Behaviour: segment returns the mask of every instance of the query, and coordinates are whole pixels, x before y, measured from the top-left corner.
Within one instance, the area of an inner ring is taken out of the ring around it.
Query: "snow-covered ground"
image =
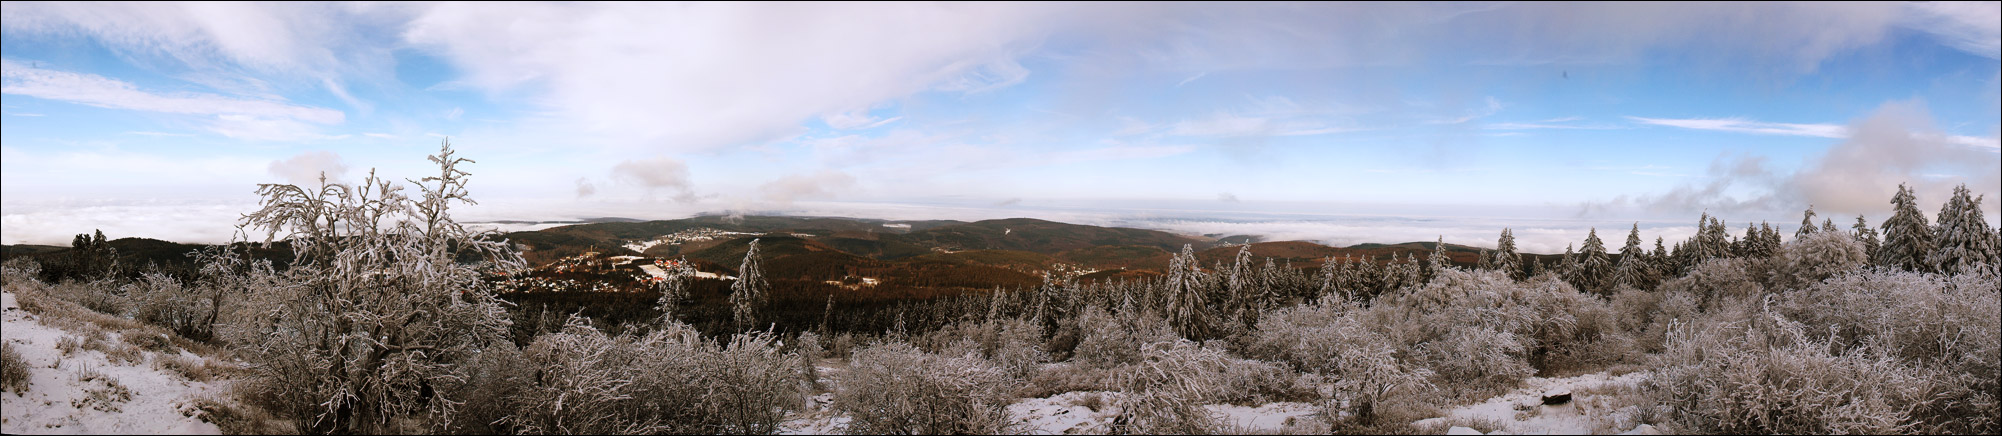
[[[1624,404],[1618,397],[1623,390],[1629,392],[1647,378],[1647,372],[1635,372],[1619,376],[1597,373],[1565,378],[1532,377],[1526,380],[1523,387],[1509,393],[1475,404],[1449,409],[1444,417],[1421,420],[1414,424],[1424,425],[1433,422],[1473,421],[1500,427],[1495,431],[1510,434],[1606,434],[1638,430],[1645,435],[1653,427],[1631,422],[1636,407]],[[1571,392],[1571,401],[1558,405],[1543,405],[1544,394]],[[1469,431],[1464,427],[1456,427],[1452,430]]]
[[[1117,405],[1122,392],[1079,391],[1060,394],[1044,398],[1022,398],[1006,408],[1013,426],[1009,430],[1015,434],[1047,435],[1106,434],[1110,430],[1108,426],[1119,412]],[[1315,406],[1305,403],[1281,402],[1252,407],[1227,405],[1204,405],[1225,429],[1237,431],[1278,431],[1294,420],[1319,411]],[[851,417],[830,409],[833,394],[820,394],[811,399],[808,410],[794,415],[781,425],[780,434],[845,434]],[[822,367],[822,374],[829,372],[827,367]]]
[[[224,382],[194,382],[172,372],[154,369],[149,363],[157,354],[146,350],[143,361],[126,364],[113,363],[102,351],[78,349],[65,357],[56,344],[72,333],[43,324],[17,306],[13,292],[0,293],[0,301],[4,302],[4,329],[0,329],[0,337],[22,356],[30,369],[30,382],[26,394],[0,393],[0,433],[15,434],[220,434],[218,427],[190,416],[198,413],[191,402],[196,398],[224,399]],[[109,341],[119,341],[118,335],[111,332]],[[183,356],[194,356],[182,349]]]

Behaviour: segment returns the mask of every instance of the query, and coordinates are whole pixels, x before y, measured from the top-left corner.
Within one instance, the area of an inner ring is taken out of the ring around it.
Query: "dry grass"
[[[28,366],[18,352],[14,350],[10,344],[0,343],[0,391],[20,393],[25,393],[29,384],[30,372]]]

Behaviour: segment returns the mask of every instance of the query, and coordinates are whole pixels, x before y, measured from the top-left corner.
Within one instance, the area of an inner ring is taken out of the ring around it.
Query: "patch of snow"
[[[1246,431],[1274,431],[1282,429],[1297,419],[1319,412],[1320,408],[1312,404],[1295,402],[1276,402],[1253,407],[1226,405],[1208,405],[1204,406],[1228,428]]]
[[[1497,433],[1516,434],[1589,434],[1598,429],[1617,426],[1631,415],[1633,407],[1610,408],[1589,391],[1636,386],[1647,378],[1647,372],[1635,372],[1619,376],[1598,373],[1564,378],[1531,377],[1524,382],[1524,386],[1512,392],[1478,403],[1448,410],[1445,417],[1420,420],[1416,424],[1424,424],[1452,419],[1493,422],[1501,426]],[[1558,405],[1543,405],[1543,399],[1546,394],[1568,392],[1573,394],[1571,401]]]
[[[1118,413],[1114,405],[1122,394],[1117,392],[1090,392],[1069,392],[1045,398],[1024,399],[1008,406],[1007,410],[1017,431],[1024,434],[1056,435],[1061,434],[1106,434],[1109,421]],[[1101,410],[1096,410],[1086,406],[1095,403]]]
[[[220,434],[219,428],[188,415],[196,413],[189,401],[197,397],[224,398],[223,383],[191,382],[175,374],[155,369],[143,362],[127,365],[112,364],[101,351],[78,350],[65,358],[56,347],[56,343],[71,333],[41,324],[35,316],[19,309],[12,292],[0,293],[0,311],[4,311],[4,329],[0,329],[0,337],[19,353],[30,369],[30,383],[25,395],[0,392],[0,433],[15,434]],[[102,374],[104,379],[78,377],[87,371]],[[149,361],[158,353],[145,352]]]

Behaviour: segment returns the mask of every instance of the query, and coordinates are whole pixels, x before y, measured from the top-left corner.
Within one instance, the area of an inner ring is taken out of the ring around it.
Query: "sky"
[[[1733,225],[1766,220],[1791,231],[1808,206],[1847,229],[1858,215],[1881,224],[1899,183],[1912,185],[1929,215],[1962,183],[1979,196],[1992,226],[2002,203],[2002,3],[1980,3],[1034,3],[693,4],[407,3],[5,3],[0,14],[0,243],[62,244],[83,231],[212,244],[230,239],[237,216],[256,209],[258,183],[355,182],[373,170],[395,181],[435,171],[425,159],[446,139],[471,163],[473,205],[458,210],[461,220],[675,219],[702,213],[814,214],[900,219],[1038,218],[1341,243],[1433,240],[1490,246],[1501,228],[1510,227],[1529,251],[1557,252],[1600,226],[1681,240],[1706,211]]]

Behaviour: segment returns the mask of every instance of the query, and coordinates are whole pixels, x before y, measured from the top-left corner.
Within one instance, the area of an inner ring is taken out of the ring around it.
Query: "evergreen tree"
[[[1639,288],[1643,287],[1649,280],[1650,273],[1647,260],[1645,259],[1646,253],[1641,247],[1641,242],[1636,221],[1632,228],[1624,246],[1619,253],[1621,257],[1614,270],[1612,287],[1616,288],[1621,285]]]
[[[1495,259],[1490,263],[1493,267],[1502,271],[1506,276],[1516,280],[1523,280],[1523,270],[1520,258],[1516,251],[1515,239],[1512,234],[1512,230],[1505,228],[1498,241],[1498,250],[1494,253]]]
[[[1952,198],[1942,206],[1934,234],[1936,245],[1927,258],[1927,262],[1945,274],[1979,271],[1983,267],[1997,262],[1997,248],[1992,228],[1988,228],[1980,207],[1982,197],[1971,197],[1964,184],[1956,187]]]
[[[1358,297],[1365,301],[1371,301],[1381,293],[1385,275],[1383,266],[1378,264],[1377,259],[1371,258],[1363,258],[1359,263],[1356,276],[1358,281],[1355,290],[1359,293]]]
[[[1541,276],[1545,271],[1539,258],[1532,256],[1529,271],[1529,276],[1534,277]]]
[[[1832,222],[1832,218],[1825,218],[1820,231],[1829,233],[1838,232],[1839,230]]]
[[[1578,274],[1578,263],[1576,255],[1573,249],[1574,244],[1567,244],[1566,250],[1557,267],[1557,274],[1560,279],[1569,282],[1573,282]]]
[[[666,277],[656,282],[656,286],[662,294],[657,301],[657,309],[661,311],[663,321],[671,323],[676,321],[678,313],[678,306],[686,298],[688,291],[687,277],[693,276],[696,271],[685,257],[666,270]]]
[[[1760,251],[1764,257],[1770,257],[1776,255],[1783,244],[1780,235],[1776,229],[1766,222],[1761,222],[1759,236],[1759,242]]]
[[[1280,305],[1287,296],[1284,292],[1287,272],[1292,271],[1290,267],[1282,270],[1271,258],[1267,257],[1260,271],[1257,282],[1259,291],[1257,295],[1257,306],[1250,323],[1256,325],[1256,312],[1274,308]]]
[[[1325,295],[1336,290],[1339,262],[1332,256],[1326,257],[1314,277],[1315,282],[1311,288],[1313,293],[1306,296],[1306,302],[1318,301],[1321,295]]]
[[[1579,273],[1574,284],[1584,291],[1603,294],[1606,290],[1606,286],[1612,267],[1602,240],[1596,236],[1596,228],[1590,231],[1580,254]]]
[[[1709,216],[1706,211],[1699,220],[1698,233],[1688,248],[1693,251],[1686,263],[1690,266],[1708,259],[1728,257],[1731,244],[1729,237],[1722,221],[1717,218]]]
[[[1759,249],[1758,245],[1761,239],[1756,226],[1748,222],[1744,235],[1733,244],[1733,255],[1737,257],[1749,257],[1756,256]]]
[[[1795,235],[1795,240],[1802,240],[1814,233],[1818,230],[1812,220],[1816,215],[1811,204],[1804,213],[1803,220]]]
[[[1648,256],[1650,270],[1654,275],[1657,280],[1671,273],[1672,269],[1672,259],[1667,249],[1664,244],[1666,240],[1658,235],[1654,250]]]
[[[1915,195],[1912,190],[1901,184],[1898,192],[1891,201],[1894,206],[1894,213],[1884,224],[1884,242],[1880,249],[1881,258],[1876,259],[1878,265],[1928,273],[1933,269],[1927,262],[1927,257],[1935,248],[1935,234],[1925,216],[1917,208]]]
[[[749,247],[739,269],[739,277],[733,285],[730,299],[739,331],[748,331],[758,327],[758,317],[768,303],[770,286],[763,276],[760,265],[761,259],[758,249],[759,238],[749,242]]]
[[[1441,235],[1435,244],[1435,248],[1428,257],[1423,275],[1424,280],[1428,282],[1434,277],[1444,268],[1451,267],[1445,250],[1446,246],[1443,242],[1443,235]]]
[[[1869,225],[1863,216],[1859,214],[1853,227],[1854,231],[1853,235],[1857,240],[1864,247],[1867,258],[1874,259],[1878,258],[1881,244],[1875,229]]]
[[[1225,315],[1234,320],[1242,322],[1250,318],[1256,310],[1257,285],[1252,264],[1253,259],[1249,249],[1249,243],[1241,246],[1228,270],[1225,285],[1226,297]]]
[[[1186,244],[1181,253],[1171,259],[1165,285],[1166,291],[1165,309],[1168,320],[1178,334],[1185,338],[1199,341],[1213,338],[1217,332],[1204,287],[1204,273],[1200,270],[1191,245]]]
[[[1481,248],[1477,256],[1477,270],[1486,271],[1495,269],[1493,251],[1483,248]]]

